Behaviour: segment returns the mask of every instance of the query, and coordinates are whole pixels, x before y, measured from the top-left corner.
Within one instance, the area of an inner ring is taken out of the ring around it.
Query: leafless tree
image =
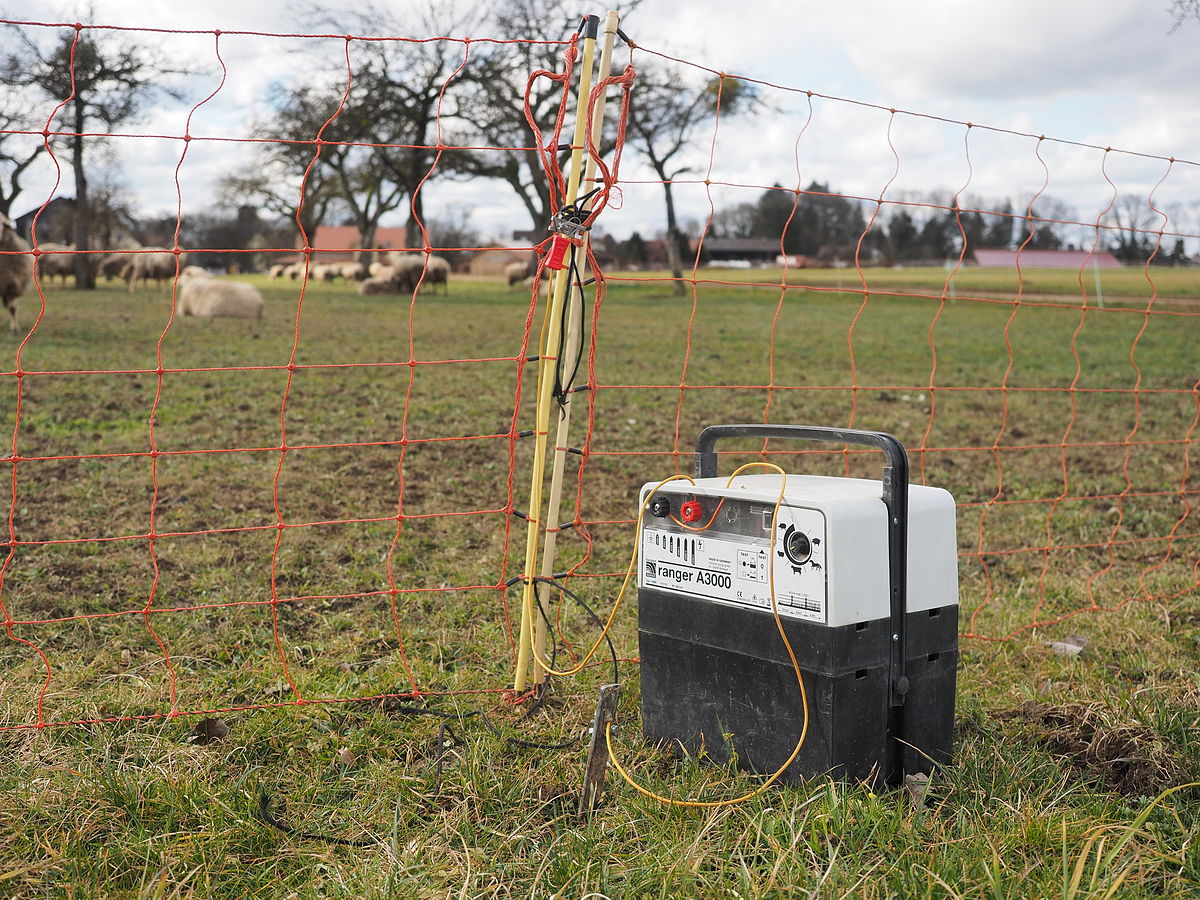
[[[687,155],[702,127],[713,128],[718,114],[725,116],[753,110],[759,103],[752,85],[728,77],[699,81],[675,66],[662,65],[640,69],[631,100],[627,140],[643,155],[662,183],[666,210],[668,257],[674,280],[675,294],[683,294],[681,246],[685,240],[679,228],[674,200],[673,181],[693,169]]]
[[[19,40],[19,48],[5,55],[0,64],[0,78],[10,86],[35,89],[56,102],[66,102],[59,114],[59,126],[69,147],[75,187],[75,213],[73,241],[79,251],[91,250],[92,212],[89,195],[87,149],[98,141],[86,133],[95,122],[107,131],[136,117],[145,101],[158,92],[178,95],[161,81],[164,74],[175,73],[145,47],[118,41],[106,32],[69,28],[46,50],[18,26],[8,26]],[[87,289],[95,288],[95,274],[90,255],[81,252],[75,259],[76,287]]]

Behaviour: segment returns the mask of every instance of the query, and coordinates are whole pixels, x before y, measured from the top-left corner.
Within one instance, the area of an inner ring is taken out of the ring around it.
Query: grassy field
[[[627,564],[637,487],[682,468],[700,426],[723,421],[787,420],[893,431],[912,451],[915,477],[952,490],[958,503],[963,638],[954,765],[934,775],[926,791],[872,792],[868,787],[820,780],[719,810],[678,810],[645,798],[618,781],[590,822],[573,816],[584,751],[517,749],[469,716],[439,750],[439,720],[398,701],[328,702],[426,689],[426,709],[468,714],[482,708],[505,733],[558,742],[586,729],[604,667],[561,682],[544,708],[524,723],[499,694],[513,671],[503,581],[520,570],[524,528],[504,511],[527,506],[529,441],[510,441],[529,298],[487,282],[454,282],[447,296],[360,297],[345,285],[310,286],[297,321],[298,285],[257,279],[268,305],[262,322],[178,319],[167,330],[168,293],[47,289],[46,312],[25,349],[12,521],[17,539],[0,593],[10,625],[0,658],[0,896],[421,897],[1152,897],[1200,895],[1200,744],[1200,616],[1195,587],[1194,459],[1197,322],[1183,305],[1146,318],[1142,275],[1105,290],[1112,309],[1082,311],[1073,274],[1026,272],[1026,292],[1062,296],[1062,302],[966,302],[965,294],[1011,290],[1001,282],[956,279],[958,302],[939,303],[942,270],[868,272],[875,295],[864,305],[854,272],[803,270],[791,289],[706,285],[678,299],[661,283],[613,282],[596,321],[594,426],[582,478],[571,477],[563,518],[587,523],[561,540],[562,568],[609,577]],[[754,778],[671,756],[638,740],[637,665],[622,664],[621,755],[638,777],[668,796],[720,798],[745,793]],[[364,843],[349,847],[284,834],[263,824],[258,797],[265,791],[288,824]],[[844,472],[844,455],[771,455],[793,471]],[[596,634],[584,614],[562,607],[562,655]],[[1196,274],[1154,271],[1162,297],[1200,298]],[[574,580],[598,612],[612,606],[614,577]],[[17,378],[0,378],[2,434],[13,433]],[[637,655],[633,604],[615,625],[620,656]],[[517,429],[531,424],[534,368],[524,367]],[[1087,638],[1083,653],[1059,656],[1047,643],[1073,635]],[[142,720],[37,728],[31,724],[141,716]],[[851,472],[869,475],[876,461],[852,456]],[[719,282],[763,273],[705,271]],[[31,324],[38,304],[26,297],[21,315]],[[13,340],[2,369],[16,371]]]

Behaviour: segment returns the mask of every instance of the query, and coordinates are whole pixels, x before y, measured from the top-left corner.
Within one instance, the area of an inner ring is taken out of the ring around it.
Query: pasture
[[[1183,896],[1200,890],[1198,748],[1200,615],[1196,602],[1193,497],[1196,318],[1143,315],[1149,288],[1140,271],[1104,285],[1110,310],[1081,314],[1076,273],[1026,272],[1027,304],[995,299],[1013,285],[977,270],[956,277],[957,302],[940,302],[944,271],[873,272],[866,305],[855,271],[795,271],[788,287],[700,284],[680,299],[644,274],[610,281],[595,326],[594,419],[583,478],[569,477],[564,516],[584,524],[560,539],[561,571],[579,565],[575,586],[601,615],[609,609],[628,559],[637,487],[684,469],[698,428],[722,420],[798,422],[891,430],[911,449],[915,477],[951,490],[958,502],[963,639],[954,766],[897,793],[829,781],[772,791],[733,808],[681,811],[644,798],[610,774],[610,792],[590,822],[573,816],[584,750],[516,749],[474,717],[453,723],[453,739],[392,694],[429,691],[424,707],[450,713],[484,709],[500,730],[544,743],[569,739],[588,727],[602,665],[563,682],[528,722],[501,697],[513,671],[508,612],[519,592],[498,587],[520,570],[525,526],[505,510],[527,504],[530,446],[511,433],[532,423],[537,329],[525,291],[486,281],[452,281],[447,295],[359,297],[350,285],[309,284],[298,316],[299,284],[253,277],[268,305],[262,321],[174,319],[168,291],[46,289],[46,309],[23,353],[14,485],[0,496],[16,537],[1,585],[10,628],[0,658],[0,891],[17,896],[412,897]],[[631,601],[614,626],[623,686],[619,751],[638,778],[671,797],[731,798],[755,779],[645,747],[639,740],[635,608]],[[794,452],[770,457],[794,471],[871,473],[874,459]],[[286,835],[262,824],[258,799],[264,790],[289,825],[364,843],[348,847]],[[555,614],[561,655],[592,641],[595,626],[568,604]],[[16,340],[8,343],[0,386],[2,434],[12,435],[17,405]],[[1196,273],[1152,271],[1162,297],[1200,298]],[[1081,634],[1084,652],[1060,656],[1047,643]],[[701,277],[740,282],[762,273],[702,270]],[[123,720],[37,729],[39,721]],[[573,443],[584,444],[587,412],[578,412]],[[31,293],[21,307],[26,326],[39,311]]]

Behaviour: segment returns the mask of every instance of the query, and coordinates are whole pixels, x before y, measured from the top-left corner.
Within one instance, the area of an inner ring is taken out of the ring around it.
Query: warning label
[[[683,532],[666,523],[648,522],[643,530],[640,548],[639,585],[670,591],[719,602],[770,610],[772,605],[772,580],[776,605],[781,615],[824,623],[826,619],[826,589],[821,542],[824,532],[823,516],[813,511],[799,510],[817,519],[803,522],[816,539],[811,557],[798,564],[786,556],[783,549],[784,529],[793,523],[780,524],[780,535],[771,541],[768,525],[761,536],[708,534],[704,532]]]

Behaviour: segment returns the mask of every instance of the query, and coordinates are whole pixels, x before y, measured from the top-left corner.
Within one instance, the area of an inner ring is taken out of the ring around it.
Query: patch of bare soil
[[[1096,782],[1101,788],[1132,796],[1151,796],[1185,779],[1179,765],[1155,732],[1141,724],[1120,724],[1109,721],[1102,708],[1076,705],[1055,705],[1029,700],[1016,709],[994,714],[997,719],[1018,721],[1026,725],[1032,738],[1065,758],[1082,778]]]

